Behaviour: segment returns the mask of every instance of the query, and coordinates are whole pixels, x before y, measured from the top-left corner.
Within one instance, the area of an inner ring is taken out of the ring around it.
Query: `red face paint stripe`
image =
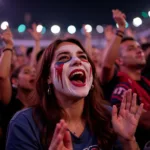
[[[59,82],[59,78],[60,79],[62,86],[63,89],[62,75],[63,67],[64,64],[60,63],[58,64],[56,64],[55,67],[57,74],[57,78]]]

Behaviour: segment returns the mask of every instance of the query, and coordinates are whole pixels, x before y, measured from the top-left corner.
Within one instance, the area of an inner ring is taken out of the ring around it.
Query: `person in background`
[[[149,123],[150,117],[150,81],[141,75],[143,69],[146,63],[146,59],[143,51],[140,45],[136,40],[131,37],[127,37],[122,39],[119,50],[119,56],[117,62],[118,62],[119,70],[117,74],[118,82],[114,88],[114,90],[111,97],[111,104],[114,105],[114,104],[118,106],[120,105],[124,92],[130,89],[132,89],[133,92],[137,94],[137,109],[142,102],[144,105],[144,111],[141,116],[140,122],[139,123],[139,127],[137,130],[136,139],[137,137],[137,142],[138,142],[141,149],[143,149],[146,142],[150,140],[149,133],[150,135],[150,121]]]
[[[142,71],[142,75],[148,79],[149,81],[150,79],[150,70],[149,72],[150,68],[150,43],[145,43],[141,45],[142,49],[143,49],[146,59],[146,64],[143,70]]]
[[[13,55],[13,49],[14,45],[13,40],[13,36],[11,31],[9,27],[7,27],[7,28],[0,36],[2,41],[3,40],[5,44],[4,50],[3,48],[2,53],[0,57],[0,147],[3,148],[1,145],[3,144],[3,131],[1,127],[2,123],[3,123],[2,119],[2,115],[3,105],[7,105],[10,101],[12,92],[11,89],[10,75],[12,59]]]
[[[6,105],[2,105],[1,110],[1,122],[0,127],[2,130],[1,145],[1,149],[5,149],[7,128],[9,123],[9,122],[15,113],[20,110],[28,107],[32,104],[34,103],[31,98],[31,96],[33,92],[35,84],[35,74],[36,76],[35,70],[36,69],[31,66],[27,65],[23,65],[13,71],[11,78],[12,86],[11,93],[12,93],[10,102]],[[7,89],[8,94],[9,93],[9,89]]]
[[[118,25],[118,28],[115,35],[114,33],[112,39],[111,37],[111,42],[109,42],[109,44],[107,48],[103,51],[103,56],[101,62],[101,70],[99,74],[98,73],[98,77],[103,88],[105,100],[110,101],[111,95],[115,86],[118,81],[117,76],[116,78],[118,69],[115,64],[117,57],[118,59],[119,53],[119,49],[120,43],[123,37],[125,29],[125,22],[126,17],[125,14],[120,11],[120,10],[117,9],[112,11],[113,15],[113,17],[115,21]]]
[[[93,46],[92,45],[92,36],[90,32],[87,32],[86,26],[84,25],[83,24],[83,29],[85,37],[85,47],[88,54],[92,60],[96,68],[97,75],[98,74],[100,74],[101,69],[100,65],[101,67],[101,58],[99,61],[99,57],[103,56],[102,55],[102,51]]]
[[[14,45],[13,40],[13,36],[11,31],[9,27],[7,27],[6,31],[3,32],[0,36],[2,40],[3,40],[5,44],[5,48],[3,50],[2,54],[0,58],[0,102],[5,103],[3,104],[8,104],[10,100],[11,96],[11,91],[10,74],[12,58],[13,48]]]
[[[40,45],[40,41],[42,37],[42,36],[41,32],[37,32],[36,27],[38,26],[36,24],[32,24],[32,29],[28,29],[28,31],[31,35],[35,42],[35,46],[34,47],[31,51],[30,56],[29,54],[30,58],[29,56],[30,59],[29,60],[30,65],[35,67],[37,63],[36,61],[36,57],[39,52],[41,49]]]
[[[136,105],[136,94],[133,94],[133,98],[128,99],[127,95],[132,94],[129,91],[124,95],[119,114],[117,111],[117,107],[113,105],[112,114],[112,118],[109,111],[104,107],[101,95],[100,88],[97,84],[96,71],[94,65],[86,51],[80,43],[80,42],[74,39],[70,39],[62,40],[58,39],[48,46],[44,52],[40,66],[37,74],[36,91],[32,98],[32,99],[37,101],[36,105],[30,108],[17,113],[12,119],[9,124],[6,147],[6,150],[20,150],[25,149],[40,150],[44,149],[47,150],[76,150],[93,149],[112,150],[114,144],[116,140],[116,134],[121,137],[121,140],[124,150],[138,150],[138,148],[134,135],[141,114],[143,109],[143,104],[140,105],[138,109],[135,109]]]

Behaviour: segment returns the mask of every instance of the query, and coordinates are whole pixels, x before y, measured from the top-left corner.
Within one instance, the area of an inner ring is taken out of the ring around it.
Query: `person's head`
[[[14,71],[12,74],[11,79],[12,85],[18,88],[19,90],[19,88],[26,91],[33,91],[35,84],[35,77],[36,75],[35,68],[32,67],[28,65],[23,65],[21,66],[15,70]]]
[[[145,43],[141,45],[142,48],[145,54],[146,59],[150,53],[150,43]]]
[[[109,135],[110,131],[112,134],[113,132],[110,128],[110,124],[108,123],[110,119],[110,114],[106,111],[102,105],[103,103],[100,88],[97,84],[95,68],[93,63],[89,57],[86,51],[80,43],[80,42],[75,39],[67,39],[63,40],[59,39],[52,43],[46,48],[42,57],[41,63],[38,69],[36,85],[36,92],[33,99],[37,100],[38,103],[36,107],[36,110],[40,111],[42,122],[44,122],[45,128],[47,133],[46,143],[48,139],[50,142],[56,125],[60,120],[62,118],[66,119],[68,116],[62,106],[59,102],[65,99],[66,103],[75,102],[80,100],[84,100],[84,107],[82,117],[86,120],[87,124],[92,131],[98,138],[99,144],[103,147],[107,145],[108,139],[113,139]],[[100,136],[104,138],[102,140]],[[101,126],[101,129],[98,128]]]
[[[25,60],[26,60],[24,55],[23,54],[18,54],[20,55],[17,55],[16,59],[15,66],[17,69],[20,65],[21,66],[25,64]]]
[[[119,52],[119,58],[117,62],[118,66],[119,64],[120,69],[123,68],[137,69],[141,69],[145,66],[146,62],[145,56],[143,51],[140,45],[134,38],[130,37],[126,37],[122,39]]]
[[[28,49],[27,47],[26,56],[28,60],[29,61],[30,61],[32,52],[33,52],[33,47],[29,47]]]

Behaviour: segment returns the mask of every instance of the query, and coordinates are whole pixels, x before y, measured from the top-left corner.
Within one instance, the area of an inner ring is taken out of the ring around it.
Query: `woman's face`
[[[35,68],[34,68],[30,66],[24,66],[21,70],[18,76],[18,89],[19,87],[26,90],[33,90],[33,89],[35,85],[35,79],[36,73]]]
[[[93,81],[92,68],[90,64],[86,55],[80,47],[72,43],[68,42],[63,42],[65,43],[60,44],[55,52],[53,60],[50,68],[51,74],[49,81],[49,83],[52,83],[54,87],[56,97],[57,96],[63,96],[77,99],[86,97],[88,94],[91,87]]]

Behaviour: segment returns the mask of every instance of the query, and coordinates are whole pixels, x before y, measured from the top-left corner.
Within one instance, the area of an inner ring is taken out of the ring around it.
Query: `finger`
[[[67,129],[67,125],[64,120],[61,120],[60,123],[61,128],[59,132],[60,136],[61,134],[63,138],[65,133],[65,132]]]
[[[31,29],[26,30],[31,34],[33,33],[33,30]]]
[[[117,113],[118,109],[117,109],[116,105],[113,105],[112,112],[112,121],[115,121],[117,118]]]
[[[57,150],[59,147],[62,141],[63,137],[59,134],[55,137],[54,141],[52,141],[50,146],[49,149],[50,150]]]
[[[8,25],[7,24],[5,32],[6,31],[11,31]]]
[[[136,103],[137,99],[137,94],[135,93],[133,93],[133,96],[131,104],[130,112],[135,114],[136,113],[137,105]]]
[[[56,126],[53,137],[54,139],[58,134],[62,135],[61,134],[64,129],[64,120],[60,120],[60,121]]]
[[[126,110],[129,110],[131,106],[132,96],[132,90],[130,88],[126,93]]]
[[[36,31],[36,27],[37,27],[36,23],[33,23],[32,26],[33,31]]]
[[[57,123],[56,126],[53,136],[52,140],[56,138],[57,135],[59,134],[61,127],[60,123]]]
[[[126,19],[126,15],[123,13],[122,15],[124,19]]]
[[[120,108],[119,114],[123,114],[124,110],[125,110],[126,102],[126,95],[125,97],[126,93],[126,90],[123,94],[123,95]]]
[[[143,103],[141,104],[140,105],[136,113],[135,117],[138,121],[139,120],[141,115],[143,111],[143,108],[144,104]]]
[[[65,125],[64,127],[65,123],[64,120],[61,120],[60,123],[59,122],[56,126],[52,140],[52,144],[58,137],[58,135],[62,137],[63,138],[64,137],[64,133],[66,129],[66,127],[64,130]]]
[[[71,149],[73,149],[71,137],[70,132],[66,130],[66,132],[65,132],[63,141],[66,148]]]

